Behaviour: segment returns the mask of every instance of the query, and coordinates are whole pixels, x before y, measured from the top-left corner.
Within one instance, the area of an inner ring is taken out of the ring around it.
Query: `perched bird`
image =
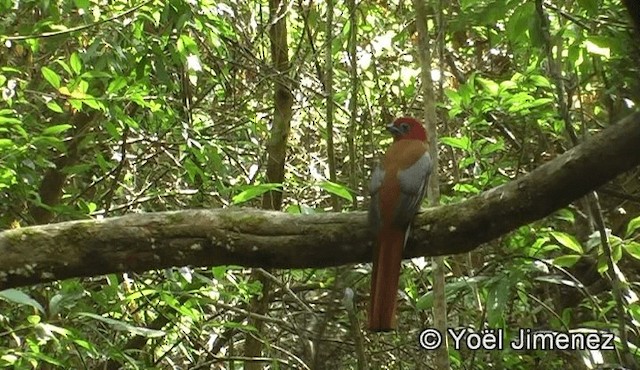
[[[377,238],[373,260],[373,268],[369,317],[369,328],[373,331],[386,331],[395,329],[395,315],[398,285],[403,252],[410,230],[410,225],[421,204],[426,192],[427,184],[432,167],[432,161],[428,150],[427,135],[423,126],[416,119],[408,117],[399,117],[386,129],[393,135],[394,140],[381,163],[373,172],[370,184],[371,203],[369,209],[369,223]]]

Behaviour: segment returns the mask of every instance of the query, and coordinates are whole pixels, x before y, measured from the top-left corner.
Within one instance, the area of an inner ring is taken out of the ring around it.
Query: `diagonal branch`
[[[369,261],[372,247],[364,212],[306,215],[297,215],[252,209],[215,209],[126,215],[109,219],[77,221],[9,230],[0,233],[0,289],[74,277],[81,277],[128,271],[144,271],[175,266],[208,266],[228,264],[270,268],[290,268],[323,267]],[[406,253],[406,257],[463,253],[530,222],[546,216],[640,164],[640,112],[631,115],[580,145],[520,178],[459,203],[429,209],[418,216]]]

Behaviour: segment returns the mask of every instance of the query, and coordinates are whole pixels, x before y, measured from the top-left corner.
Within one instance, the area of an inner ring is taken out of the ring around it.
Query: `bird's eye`
[[[404,133],[408,132],[410,127],[408,123],[402,123],[400,124],[400,128]]]

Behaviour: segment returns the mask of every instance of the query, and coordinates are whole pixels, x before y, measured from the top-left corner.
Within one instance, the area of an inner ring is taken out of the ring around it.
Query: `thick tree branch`
[[[371,244],[364,212],[332,214],[298,215],[251,209],[227,209],[223,210],[194,210],[130,215],[108,219],[67,222],[5,231],[0,234],[0,289],[60,279],[128,271],[143,271],[183,265],[208,266],[229,264],[273,268],[325,267],[371,260]],[[406,257],[452,254],[467,252],[518,227],[545,216],[640,164],[640,112],[631,115],[598,135],[517,180],[490,190],[460,203],[430,209],[418,215],[406,253]]]

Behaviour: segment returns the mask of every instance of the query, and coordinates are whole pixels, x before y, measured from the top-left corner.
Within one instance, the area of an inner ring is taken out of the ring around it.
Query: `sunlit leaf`
[[[95,99],[88,96],[84,99],[83,103],[94,109],[99,110],[105,111],[104,105],[103,105],[101,101]]]
[[[628,222],[625,234],[626,237],[630,237],[634,232],[640,228],[640,216],[637,216]]]
[[[0,356],[0,360],[5,361],[7,364],[12,365],[16,362],[18,361],[19,357],[13,354],[7,353],[9,354],[2,354],[4,355]]]
[[[44,65],[41,69],[43,76],[54,88],[59,89],[60,87],[61,80],[58,74],[57,74],[52,70],[49,68],[45,66]]]
[[[90,1],[88,0],[74,0],[74,2],[78,8],[83,9],[88,9],[90,5]]]
[[[542,87],[551,87],[551,83],[545,76],[539,75],[532,75],[528,77],[534,84],[535,86]]]
[[[331,193],[351,202],[353,198],[351,194],[347,188],[339,184],[334,183],[330,181],[323,181],[318,185],[323,189],[330,193]]]
[[[88,71],[84,73],[80,76],[80,77],[84,79],[101,78],[110,78],[113,76],[112,75],[106,72],[102,71]]]
[[[611,250],[611,257],[614,263],[615,263],[619,262],[622,257],[622,246],[619,242],[615,244],[611,244],[610,246]]]
[[[58,89],[58,91],[63,95],[70,96],[71,94],[71,93],[68,88],[69,87],[63,86]]]
[[[233,197],[232,200],[234,204],[239,204],[251,200],[260,196],[269,191],[275,190],[280,191],[282,184],[274,183],[268,183],[266,184],[252,185]]]
[[[572,236],[563,232],[553,231],[549,233],[561,244],[561,245],[578,253],[583,254],[584,252],[583,248],[577,240]]]
[[[60,125],[56,125],[45,128],[42,132],[42,135],[50,135],[52,136],[63,132],[73,127],[72,125],[68,124],[58,124]]]
[[[499,94],[501,95],[509,91],[510,90],[515,89],[519,86],[513,81],[509,80],[504,80],[506,81],[502,81],[499,85]]]
[[[22,122],[22,121],[18,119],[13,117],[9,117],[0,115],[0,125],[7,124],[21,124]]]
[[[453,104],[460,105],[461,103],[461,99],[462,99],[460,95],[457,91],[450,89],[445,89],[445,95],[450,99]]]
[[[624,250],[630,255],[634,258],[640,260],[640,243],[633,241],[625,243],[624,246]]]
[[[442,137],[438,139],[444,144],[452,147],[462,149],[468,152],[471,148],[471,141],[468,136],[464,136],[460,137]]]
[[[539,98],[541,99],[537,99],[531,102],[526,105],[527,108],[535,108],[544,105],[549,104],[553,102],[553,99],[549,98]]]
[[[491,95],[496,96],[498,95],[499,89],[499,85],[495,82],[491,80],[483,78],[477,77],[476,79],[484,89],[488,91]]]
[[[478,194],[480,193],[480,189],[479,189],[475,186],[471,184],[455,184],[454,186],[454,190],[458,192],[470,194]]]
[[[45,105],[52,111],[58,113],[63,113],[63,110],[58,103],[52,100]]]
[[[602,39],[597,38],[593,37],[589,37],[584,43],[584,45],[589,53],[596,55],[602,56],[606,59],[610,58],[610,48],[608,44]]]
[[[553,215],[557,218],[568,222],[571,224],[575,224],[575,217],[574,213],[570,210],[566,208],[564,208],[559,210]]]
[[[198,48],[196,43],[193,38],[185,34],[181,34],[179,38],[177,44],[177,51],[181,54],[186,58],[189,53],[198,54]]]
[[[127,86],[127,81],[124,77],[120,76],[117,77],[117,78],[110,82],[110,83],[107,89],[107,93],[112,94],[116,93],[117,92],[124,87]]]
[[[70,60],[70,66],[73,71],[76,75],[80,73],[82,69],[82,62],[77,52],[75,52],[71,55]]]
[[[575,255],[571,254],[573,255],[565,255],[554,258],[553,263],[554,264],[558,266],[565,267],[570,267],[577,263],[580,258],[583,256],[579,255]]]

